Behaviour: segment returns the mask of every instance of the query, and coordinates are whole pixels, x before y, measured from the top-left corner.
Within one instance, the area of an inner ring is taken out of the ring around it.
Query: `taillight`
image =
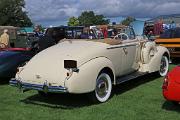
[[[162,89],[166,89],[166,91],[168,87],[169,81],[168,75],[167,75],[164,80],[163,84]]]

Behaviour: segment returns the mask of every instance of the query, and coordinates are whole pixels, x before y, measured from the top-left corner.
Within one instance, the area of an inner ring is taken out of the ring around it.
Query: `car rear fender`
[[[78,68],[79,70],[78,72],[74,72],[71,77],[67,80],[65,82],[65,87],[69,89],[67,90],[71,93],[85,93],[90,92],[94,90],[95,90],[96,82],[96,80],[99,74],[103,68],[110,68],[112,70],[113,74],[115,73],[113,65],[111,61],[105,57],[100,57],[92,59],[84,64]],[[112,75],[114,76],[116,75]],[[114,79],[115,81],[115,78]]]

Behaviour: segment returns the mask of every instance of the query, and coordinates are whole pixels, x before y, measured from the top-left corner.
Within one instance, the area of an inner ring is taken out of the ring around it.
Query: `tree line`
[[[96,14],[92,11],[86,11],[82,12],[80,16],[76,17],[73,17],[75,16],[69,18],[68,22],[68,26],[84,26],[99,25],[105,25],[109,24],[110,20],[105,18],[105,16],[101,15],[94,15]],[[127,18],[122,21],[121,22],[122,25],[126,25],[127,26],[132,22],[136,20],[134,17],[128,16]]]
[[[3,26],[12,26],[23,27],[32,26],[33,24],[31,20],[28,16],[26,11],[24,11],[25,7],[25,1],[23,0],[0,0],[0,25]],[[76,17],[70,17],[67,24],[70,26],[82,26],[99,25],[105,25],[109,24],[110,20],[108,19],[106,19],[106,17],[102,15],[97,15],[92,11],[83,11],[80,16]],[[126,19],[121,22],[124,25],[129,25],[130,23],[131,22],[135,20],[135,18],[131,17],[127,17]]]
[[[79,17],[74,17],[74,16],[69,18],[68,25],[71,26],[80,26],[78,25],[84,26],[99,25],[109,24],[109,20],[108,19],[104,19],[106,18],[102,15],[94,15],[96,14],[92,11],[84,11],[84,13],[83,11]]]

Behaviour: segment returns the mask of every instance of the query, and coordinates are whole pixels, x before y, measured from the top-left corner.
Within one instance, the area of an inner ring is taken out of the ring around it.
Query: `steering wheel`
[[[121,34],[117,34],[113,39],[128,40],[129,39],[128,35],[125,33],[119,33]]]

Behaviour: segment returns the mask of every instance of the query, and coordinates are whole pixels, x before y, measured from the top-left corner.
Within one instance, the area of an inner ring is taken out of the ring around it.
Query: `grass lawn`
[[[176,106],[169,102],[168,102],[163,98],[161,86],[164,78],[159,78],[153,74],[150,75],[144,76],[139,78],[117,86],[113,88],[113,93],[112,97],[108,102],[101,104],[92,104],[85,95],[77,95],[59,94],[55,94],[51,95],[47,98],[42,97],[38,95],[36,91],[31,91],[24,93],[19,93],[17,89],[8,85],[7,83],[0,83],[0,120],[180,120],[180,106]],[[175,66],[176,65],[171,65],[171,68]]]

